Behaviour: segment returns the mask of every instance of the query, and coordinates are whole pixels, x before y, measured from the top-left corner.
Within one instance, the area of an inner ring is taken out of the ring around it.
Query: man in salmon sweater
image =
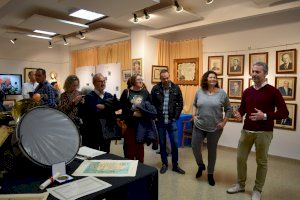
[[[274,120],[284,119],[287,118],[289,113],[280,91],[266,82],[266,76],[268,73],[268,66],[262,62],[257,62],[252,67],[252,78],[254,82],[254,86],[248,87],[243,93],[240,109],[234,113],[235,117],[240,120],[246,114],[244,124],[238,146],[237,155],[237,169],[238,177],[237,184],[227,190],[227,193],[232,194],[245,191],[245,185],[247,174],[247,159],[253,145],[255,143],[257,168],[255,185],[252,194],[252,200],[260,200],[263,186],[264,185],[267,172],[267,160],[269,148],[273,135]]]

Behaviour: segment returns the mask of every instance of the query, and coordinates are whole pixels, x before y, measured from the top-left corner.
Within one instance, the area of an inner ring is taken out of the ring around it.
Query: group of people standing
[[[119,118],[127,125],[123,134],[124,140],[124,156],[129,159],[136,159],[144,163],[144,143],[150,144],[159,141],[162,166],[159,173],[164,174],[168,169],[168,155],[166,149],[167,133],[170,140],[172,159],[172,170],[180,174],[185,174],[184,170],[178,166],[178,132],[176,122],[183,110],[183,100],[180,88],[170,80],[170,76],[168,70],[161,70],[160,75],[161,82],[154,86],[149,94],[140,75],[134,75],[127,81],[128,88],[122,92],[120,99],[105,91],[106,83],[106,78],[101,74],[94,75],[93,80],[94,90],[84,96],[78,91],[79,85],[79,78],[71,74],[66,80],[64,86],[65,92],[61,94],[57,107],[67,114],[81,129],[82,141],[83,145],[109,152],[111,139],[115,136],[111,132],[118,133],[116,111],[121,109],[122,113]],[[195,94],[193,120],[192,148],[198,168],[195,178],[200,178],[206,169],[202,156],[201,149],[204,139],[207,138],[208,157],[207,176],[209,185],[214,186],[215,182],[213,175],[216,161],[218,141],[229,118],[233,116],[238,119],[245,117],[237,152],[237,183],[226,191],[231,194],[245,191],[245,184],[247,173],[247,159],[254,143],[256,150],[257,173],[252,195],[253,200],[260,199],[267,172],[267,160],[269,147],[273,136],[274,120],[284,119],[288,117],[288,111],[280,91],[266,82],[266,76],[268,72],[268,67],[265,63],[257,62],[252,67],[252,78],[255,84],[243,92],[240,109],[233,112],[226,92],[218,86],[217,75],[214,71],[208,71],[202,76],[201,87]],[[39,70],[36,70],[36,76],[39,84],[34,92],[47,91],[48,83],[39,79]],[[53,96],[49,93],[46,100],[43,96],[40,102],[48,102],[49,107],[53,105],[49,99]]]

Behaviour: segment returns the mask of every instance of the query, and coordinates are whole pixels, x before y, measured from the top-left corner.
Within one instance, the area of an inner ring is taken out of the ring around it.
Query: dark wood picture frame
[[[239,108],[241,104],[241,102],[230,102],[232,110],[235,111],[237,111]],[[232,112],[232,115],[229,119],[228,117],[228,121],[233,122],[243,123],[242,122],[243,120],[242,119],[240,120],[236,119],[233,114]]]
[[[198,85],[199,83],[199,59],[197,58],[188,58],[184,59],[174,59],[174,83],[180,85]]]
[[[152,71],[151,78],[151,82],[155,84],[156,83],[157,83],[161,81],[160,78],[160,74],[161,70],[165,69],[168,70],[168,66],[154,65],[152,65]]]
[[[252,70],[253,63],[254,64],[257,62],[263,62],[267,64],[268,66],[268,52],[262,52],[258,53],[253,53],[249,54],[249,73],[251,76]]]
[[[285,100],[294,100],[296,99],[296,95],[297,77],[275,77],[275,86],[280,92]]]
[[[136,59],[132,59],[131,74],[134,75],[138,74],[142,76],[143,76],[143,65],[142,58],[134,58]]]
[[[35,71],[39,68],[35,68],[28,67],[24,68],[24,73],[23,80],[24,78],[24,83],[26,83],[30,81],[28,75],[29,72],[31,71]]]
[[[228,81],[227,86],[228,97],[232,99],[241,99],[244,87],[244,79],[241,78],[241,79],[234,78],[230,79],[229,77]],[[235,84],[236,83],[238,84]]]
[[[284,50],[276,51],[276,73],[279,74],[296,74],[297,72],[297,50],[295,49],[287,49],[289,50]],[[289,64],[285,64],[285,62],[288,62],[289,60]]]
[[[208,56],[208,70],[210,70],[216,72],[217,75],[223,75],[223,70],[224,56]]]
[[[297,118],[297,104],[294,104],[288,103],[286,104],[289,111],[289,115],[288,118],[281,120],[274,120],[274,128],[283,129],[291,130],[295,131],[296,130]]]
[[[227,75],[230,76],[243,76],[244,74],[244,73],[245,55],[228,55],[227,60]],[[237,64],[236,67],[234,66],[235,62]]]

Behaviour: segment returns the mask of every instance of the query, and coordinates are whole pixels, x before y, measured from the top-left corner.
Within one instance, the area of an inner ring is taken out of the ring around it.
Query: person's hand
[[[219,123],[218,123],[216,128],[219,129],[217,130],[223,129],[226,124],[227,123],[223,121]]]
[[[76,96],[73,100],[74,104],[76,105],[80,102],[81,102],[83,98],[82,95],[80,95]]]
[[[97,104],[96,107],[101,110],[105,109],[105,105],[103,104]]]
[[[235,118],[239,121],[242,120],[241,114],[237,111],[233,111],[233,114]]]
[[[142,113],[138,110],[136,111],[134,111],[133,116],[136,117],[142,117]]]
[[[192,116],[193,120],[198,120],[198,116],[196,115],[194,115]]]
[[[264,118],[264,113],[262,111],[255,108],[254,108],[256,112],[257,113],[251,113],[251,116],[248,118],[253,121],[263,120]]]

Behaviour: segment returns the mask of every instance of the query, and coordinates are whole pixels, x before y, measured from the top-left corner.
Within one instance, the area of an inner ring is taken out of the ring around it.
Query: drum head
[[[56,163],[65,162],[67,164],[73,160],[78,151],[80,143],[80,139],[78,130],[74,123],[67,115],[60,111],[52,108],[44,107],[36,107],[24,114],[21,119],[17,125],[16,133],[19,140],[19,146],[23,153],[27,157],[32,161],[42,166],[51,166]]]

